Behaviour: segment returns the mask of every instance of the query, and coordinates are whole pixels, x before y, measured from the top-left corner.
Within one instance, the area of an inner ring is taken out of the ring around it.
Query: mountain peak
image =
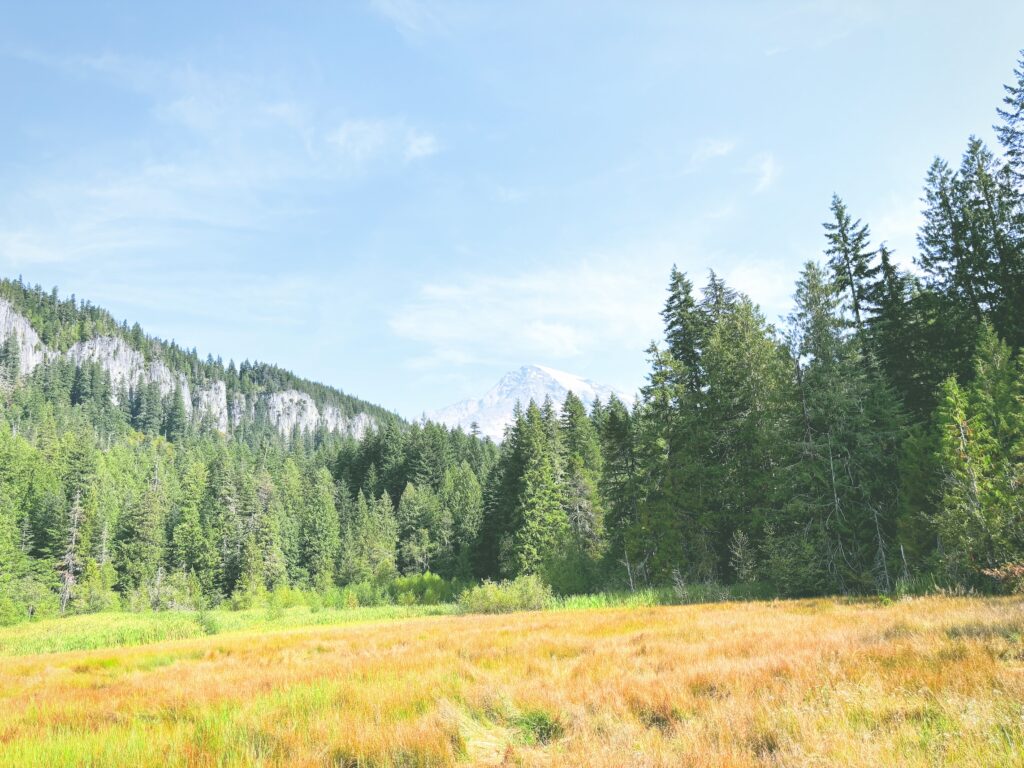
[[[498,442],[502,439],[505,428],[511,421],[516,403],[525,405],[532,400],[540,404],[547,397],[560,406],[569,391],[577,395],[589,409],[596,399],[606,400],[613,394],[625,402],[630,402],[630,396],[609,386],[603,385],[577,375],[539,364],[529,364],[508,372],[489,390],[480,399],[467,399],[430,414],[430,418],[453,427],[459,426],[468,430],[474,422],[483,434]]]

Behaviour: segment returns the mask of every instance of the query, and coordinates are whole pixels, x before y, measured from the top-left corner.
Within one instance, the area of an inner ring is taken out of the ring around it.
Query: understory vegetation
[[[13,332],[0,344],[0,624],[114,610],[244,611],[275,603],[340,608],[445,605],[496,612],[545,606],[556,596],[661,590],[707,598],[920,593],[934,590],[1013,593],[1024,581],[1024,181],[1024,59],[998,113],[999,154],[971,137],[958,168],[937,157],[926,177],[915,270],[905,270],[838,196],[832,199],[822,263],[807,263],[796,282],[794,311],[779,328],[768,322],[756,305],[712,273],[699,293],[688,276],[673,268],[664,309],[664,341],[649,348],[651,371],[636,403],[596,402],[588,409],[573,392],[561,403],[523,403],[500,444],[429,422],[408,424],[385,411],[267,365],[209,360],[116,322],[99,308],[12,280],[0,284],[0,294],[57,351],[99,333],[116,334],[150,361],[160,360],[197,391],[212,380],[224,381],[230,396],[300,387],[346,414],[367,414],[370,426],[359,438],[321,429],[282,435],[260,410],[226,429],[188,417],[181,389],[166,393],[153,381],[115,389],[103,365],[54,357],[25,374]]]

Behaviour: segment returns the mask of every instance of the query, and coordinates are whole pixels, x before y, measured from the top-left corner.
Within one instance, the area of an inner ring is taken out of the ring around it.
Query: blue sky
[[[505,370],[536,361],[628,390],[641,385],[647,366],[643,349],[660,333],[658,313],[673,262],[702,282],[709,267],[760,302],[770,319],[786,313],[799,264],[821,253],[821,227],[834,191],[908,262],[912,256],[922,178],[934,154],[957,160],[971,132],[991,141],[995,110],[1024,40],[1024,2],[494,2],[373,1],[339,3],[1,3],[0,8],[0,272],[93,300],[161,336],[228,358],[269,360],[412,416],[486,390]]]

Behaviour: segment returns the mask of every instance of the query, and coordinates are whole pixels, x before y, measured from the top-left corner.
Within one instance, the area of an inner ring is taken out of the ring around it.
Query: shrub
[[[680,604],[695,604],[717,602],[721,602],[731,599],[730,589],[714,581],[706,581],[688,585],[677,569],[673,573],[673,592],[676,602]]]
[[[267,601],[268,594],[266,588],[262,582],[258,580],[253,580],[244,584],[240,584],[232,594],[229,603],[229,607],[233,610],[246,610],[251,609],[263,604]]]
[[[536,575],[518,577],[514,580],[497,583],[489,580],[462,593],[459,598],[459,608],[462,613],[508,613],[517,611],[540,610],[550,606],[553,600],[551,589]]]
[[[817,540],[812,533],[801,531],[782,534],[770,525],[766,525],[763,546],[763,573],[782,597],[806,597],[830,592],[836,590],[822,565],[819,553],[825,550],[823,543]]]
[[[458,584],[454,581],[448,581],[439,576],[429,572],[396,578],[391,582],[389,590],[392,597],[397,605],[433,605],[454,600],[458,591]]]
[[[59,608],[57,595],[50,587],[50,581],[42,573],[30,573],[18,578],[0,577],[0,626],[9,625],[21,622],[53,617],[58,614]]]

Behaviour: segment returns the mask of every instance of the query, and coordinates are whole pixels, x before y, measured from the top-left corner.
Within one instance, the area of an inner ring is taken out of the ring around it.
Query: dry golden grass
[[[827,600],[428,618],[357,626],[229,635],[127,648],[0,659],[0,765],[223,766],[229,765],[348,766],[538,765],[549,766],[888,766],[907,765],[1024,766],[1024,609],[1020,600],[929,598],[889,604]]]

